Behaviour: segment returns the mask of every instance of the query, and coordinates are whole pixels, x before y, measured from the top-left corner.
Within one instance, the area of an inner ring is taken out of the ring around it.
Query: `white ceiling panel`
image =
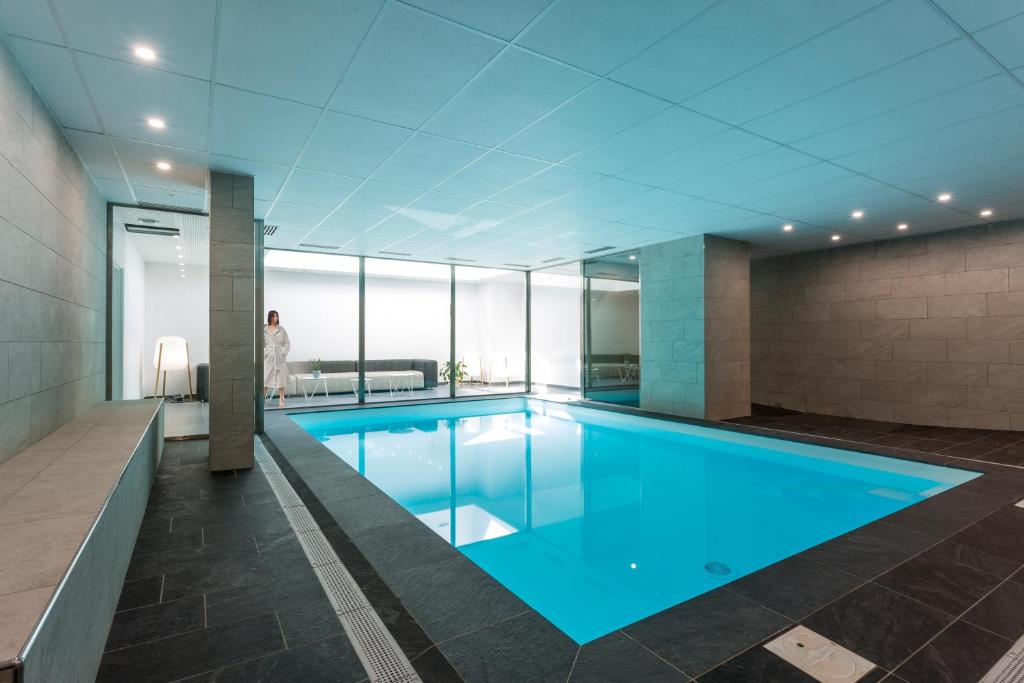
[[[78,58],[85,83],[92,95],[107,134],[115,136],[204,151],[207,143],[207,128],[209,116],[209,84],[203,81],[125,62],[82,54]],[[166,126],[158,130],[146,125],[149,116],[165,120]]]
[[[218,82],[317,106],[325,105],[380,7],[382,0],[308,0],[254,3],[249,0],[222,0],[220,40],[218,46]]]
[[[1024,9],[1021,13],[1012,18],[978,32],[974,36],[1002,65],[1010,69],[1014,69],[1024,66]]]
[[[26,2],[22,0],[0,0],[0,25],[5,33],[57,45],[64,45],[60,31],[46,2]]]
[[[927,131],[937,129],[983,115],[1024,104],[1024,90],[1008,76],[1000,75],[902,107],[792,143],[793,147],[824,158],[834,158],[879,145],[883,145]]]
[[[850,20],[776,57],[687,100],[687,105],[705,113],[730,122],[740,123],[785,107],[959,37],[959,32],[922,0],[891,0],[882,5]],[[910,24],[915,27],[913,31],[905,31]]]
[[[501,149],[551,161],[559,161],[648,118],[667,108],[667,104],[653,97],[608,81],[599,81],[562,106],[537,121],[502,145]]]
[[[130,182],[165,187],[171,187],[206,192],[207,170],[206,158],[203,153],[185,149],[169,147],[142,142],[114,138],[114,146]],[[168,162],[171,166],[170,170],[164,171],[157,168],[156,164],[161,161]]]
[[[691,2],[678,2],[671,0],[635,0],[631,2],[616,0],[555,0],[549,10],[518,39],[517,43],[560,60],[603,75],[666,35],[713,4],[713,0],[698,0]]]
[[[367,181],[362,184],[346,199],[342,208],[347,211],[380,218],[385,217],[412,201],[422,194],[424,190],[374,181]]]
[[[711,136],[726,129],[727,124],[679,107],[671,107],[570,157],[565,163],[572,166],[607,174],[616,174],[667,153]]]
[[[757,155],[777,147],[775,143],[736,128],[732,128],[723,132],[630,169],[619,175],[624,178],[651,185],[666,186],[698,173]]]
[[[550,167],[548,163],[499,151],[492,151],[463,169],[437,187],[439,191],[477,198],[487,198],[500,192],[511,184],[517,183]]]
[[[69,46],[75,49],[112,58],[133,61],[132,48],[138,44],[147,45],[157,53],[157,59],[152,65],[176,73],[209,80],[211,72],[216,3],[205,0],[177,0],[173,2],[162,0],[98,0],[87,2],[79,0],[53,0],[53,4],[68,36]]]
[[[549,4],[551,0],[516,0],[516,2],[468,2],[464,0],[408,0],[410,4],[489,34],[509,41],[514,37]]]
[[[254,180],[254,191],[255,199],[259,201],[272,201],[276,198],[291,168],[281,165],[276,165],[224,156],[212,155],[209,159],[210,170],[229,172],[253,176]]]
[[[267,162],[293,164],[319,116],[319,110],[300,104],[218,85],[214,92],[214,111],[210,153]]]
[[[408,127],[418,127],[482,68],[503,47],[501,42],[400,3],[390,3],[385,6],[329,103],[331,109]]]
[[[695,95],[878,4],[878,0],[855,0],[823,3],[815,0],[788,0],[752,3],[745,0],[724,0],[611,73],[612,78],[677,103]]]
[[[84,87],[75,70],[70,54],[66,49],[38,42],[11,37],[9,41],[12,51],[31,81],[57,117],[59,124],[65,127],[99,132],[100,128]]]
[[[320,119],[298,164],[301,168],[331,172],[358,177],[367,177],[397,149],[412,134],[410,130],[366,119],[328,111]]]
[[[512,46],[501,54],[492,62],[467,86],[444,105],[424,127],[425,131],[477,144],[493,146],[519,131],[593,82],[594,78],[581,71]]]
[[[329,209],[333,209],[352,193],[362,183],[360,179],[301,169],[295,169],[285,184],[278,200],[285,203]]]
[[[0,0],[0,30],[106,197],[122,202],[141,201],[205,208],[208,169],[253,175],[256,189],[255,213],[280,226],[268,245],[295,249],[303,238],[332,253],[373,253],[399,243],[422,259],[471,258],[490,265],[579,257],[600,246],[626,248],[701,231],[749,239],[760,254],[826,247],[834,230],[848,243],[886,237],[903,221],[917,234],[973,222],[984,207],[1003,220],[1024,215],[1024,23],[1024,8],[1015,0],[850,0],[846,2],[720,0],[615,2],[611,0],[530,0],[500,3],[453,0],[299,0],[294,3],[193,0],[52,0],[27,4]],[[142,63],[132,49],[146,43],[158,53],[153,63]],[[933,200],[940,190],[955,194],[948,207]],[[147,116],[167,121],[162,131],[145,126]],[[19,109],[27,117],[29,95],[22,85]],[[861,221],[849,218],[856,207],[868,212]],[[173,166],[167,173],[155,169],[160,159]]]
[[[373,180],[425,189],[430,189],[465,167],[486,152],[484,148],[434,136],[418,133],[411,138],[382,166],[373,175]]]
[[[965,39],[959,39],[925,52],[912,58],[744,124],[745,128],[786,143],[841,126],[964,86],[997,73],[999,68]]]

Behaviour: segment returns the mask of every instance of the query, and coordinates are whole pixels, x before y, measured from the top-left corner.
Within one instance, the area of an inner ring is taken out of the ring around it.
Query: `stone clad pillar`
[[[750,410],[750,314],[749,247],[747,243],[705,235],[696,235],[642,248],[640,256],[641,342],[641,407],[648,410],[695,418],[724,419],[748,415]]]
[[[210,470],[215,471],[252,468],[254,463],[253,446],[255,415],[254,357],[255,352],[254,325],[255,266],[254,189],[252,177],[211,171],[210,236],[210,399],[209,432]]]

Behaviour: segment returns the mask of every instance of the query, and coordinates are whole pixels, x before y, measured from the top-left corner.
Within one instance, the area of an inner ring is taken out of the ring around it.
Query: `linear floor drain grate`
[[[411,664],[338,557],[315,521],[281,472],[258,436],[254,440],[255,459],[268,481],[338,617],[355,651],[369,676],[370,683],[417,683],[420,679]]]
[[[979,683],[1024,683],[1024,637],[1021,637],[1011,648],[982,679]]]

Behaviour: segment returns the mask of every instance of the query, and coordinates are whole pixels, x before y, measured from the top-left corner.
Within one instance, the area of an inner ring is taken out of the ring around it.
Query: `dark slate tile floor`
[[[97,681],[173,681],[364,681],[366,674],[262,473],[258,470],[215,475],[206,469],[208,441],[168,442],[111,627]]]

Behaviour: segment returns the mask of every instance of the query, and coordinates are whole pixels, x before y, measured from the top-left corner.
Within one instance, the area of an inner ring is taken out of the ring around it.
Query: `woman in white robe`
[[[290,340],[286,331],[280,324],[278,311],[272,310],[268,313],[267,324],[264,328],[264,371],[265,375],[264,384],[264,396],[271,396],[276,390],[279,395],[279,407],[285,407],[285,389],[289,375],[287,363],[287,355],[290,350]]]

